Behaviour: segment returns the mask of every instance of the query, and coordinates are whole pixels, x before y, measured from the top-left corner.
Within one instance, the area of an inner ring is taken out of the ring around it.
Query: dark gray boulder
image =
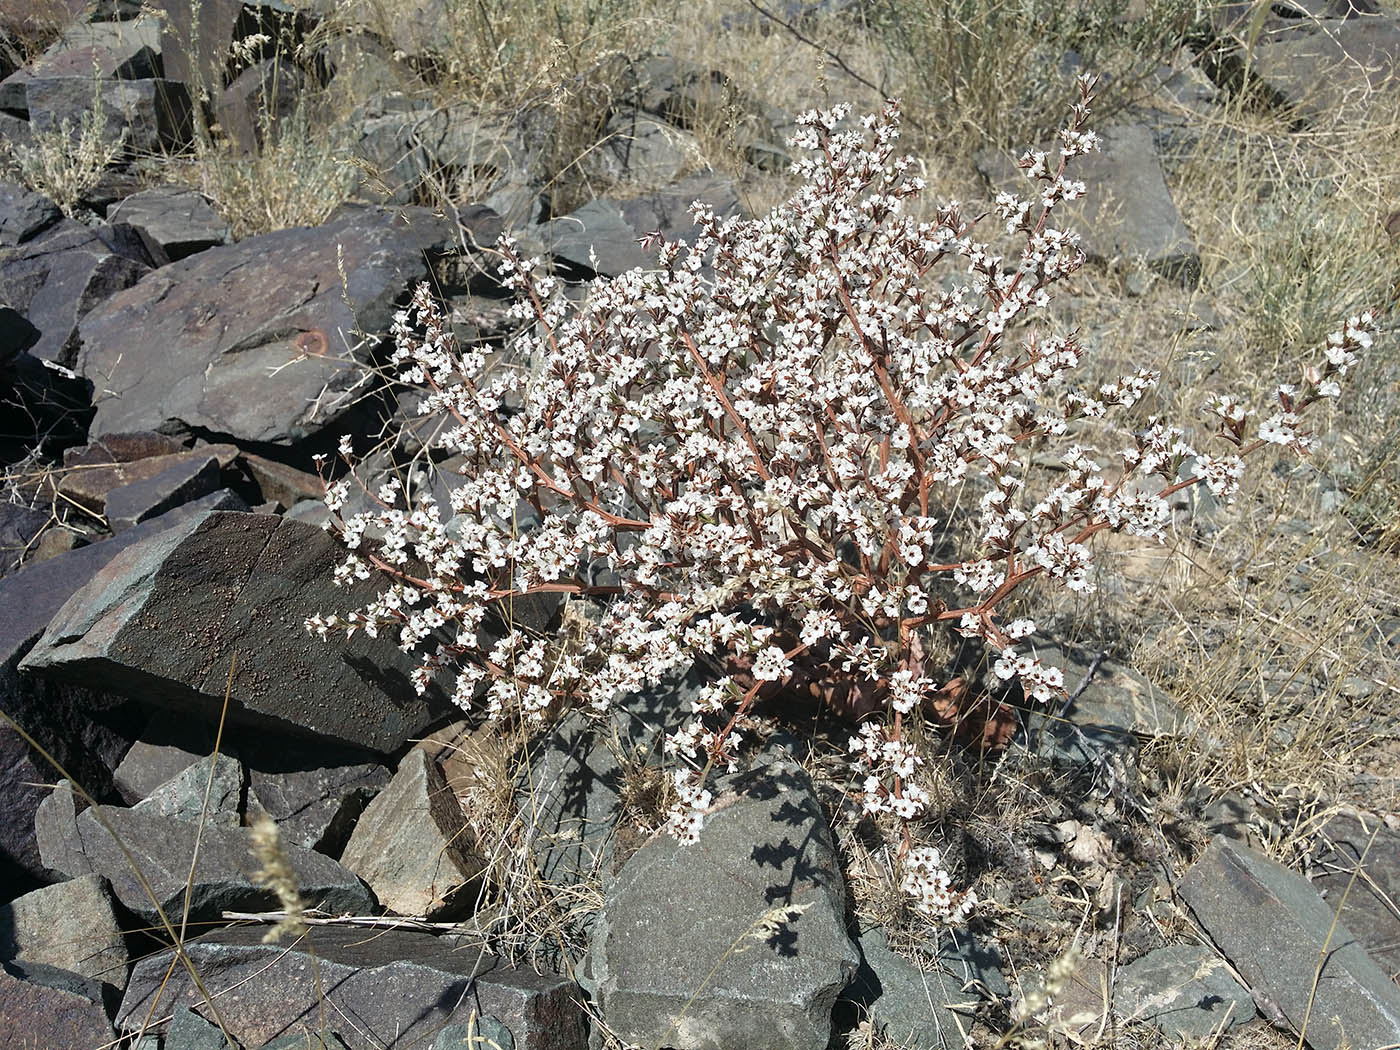
[[[45,964],[119,987],[125,986],[128,956],[123,933],[118,925],[107,886],[100,876],[89,874],[27,893],[0,908],[0,962],[19,961]]]
[[[1272,860],[1218,835],[1178,885],[1180,893],[1216,945],[1248,984],[1257,1002],[1268,1006],[1274,1020],[1299,1031],[1307,1020],[1307,1042],[1316,1050],[1336,1050],[1343,1045],[1377,1047],[1394,1043],[1400,1030],[1400,990],[1367,954],[1352,930],[1334,920],[1333,909],[1305,879]],[[1325,968],[1318,974],[1319,953],[1326,947]]]
[[[115,556],[58,614],[22,664],[23,669],[78,682],[101,681],[105,690],[198,716],[217,717],[229,688],[228,723],[379,751],[391,751],[422,732],[441,710],[416,694],[408,677],[415,664],[384,637],[319,640],[305,631],[305,617],[324,610],[346,610],[372,600],[384,583],[373,579],[349,588],[335,588],[332,575],[344,552],[328,534],[303,523],[269,515],[214,513],[160,534]],[[237,670],[229,686],[230,664],[237,653]]]
[[[845,886],[825,817],[806,776],[795,763],[775,763],[729,779],[704,823],[698,842],[686,846],[663,834],[651,838],[626,862],[609,889],[592,931],[582,979],[613,1032],[624,1042],[692,1050],[825,1050],[830,1039],[832,1005],[855,972],[860,957],[845,929]],[[791,905],[807,909],[764,932],[760,922],[776,908]]]
[[[366,366],[371,348],[388,332],[397,300],[429,272],[423,258],[427,243],[450,239],[443,225],[418,216],[411,225],[387,211],[364,209],[344,212],[320,227],[282,230],[211,249],[163,268],[135,287],[113,297],[83,319],[76,370],[114,394],[98,403],[93,433],[187,427],[251,443],[296,444],[346,416],[374,383]]]
[[[172,922],[184,913],[187,893],[191,921],[217,921],[224,911],[266,911],[280,907],[276,894],[255,884],[249,874],[258,866],[248,828],[215,826],[111,806],[85,809],[70,821],[66,806],[45,807],[38,818],[40,845],[46,865],[73,876],[96,872],[107,879],[120,903],[147,924],[160,927],[160,908]],[[321,854],[284,844],[282,848],[304,903],[331,913],[367,914],[373,907],[373,897],[353,874]],[[144,878],[144,886],[132,869],[133,861]]]
[[[66,128],[76,143],[86,116],[91,113],[100,116],[100,133],[103,144],[122,144],[124,153],[145,156],[187,148],[193,141],[193,109],[184,84],[159,78],[96,81],[88,74],[84,76],[30,76],[24,85],[30,124],[34,133],[59,132]]]
[[[13,248],[0,251],[0,299],[18,311],[41,333],[30,352],[35,356],[71,368],[77,355],[77,331],[80,321],[101,302],[136,283],[144,275],[167,261],[160,247],[130,226],[88,227],[68,220],[39,236]]]
[[[105,507],[109,528],[116,533],[217,490],[222,485],[220,463],[217,456],[197,453],[187,456],[151,477],[114,488],[106,494]]]
[[[125,198],[108,210],[107,217],[110,222],[125,223],[143,228],[161,246],[172,261],[181,259],[213,246],[228,243],[231,238],[230,225],[218,216],[207,197],[196,191],[170,186],[164,186],[141,191]]]
[[[102,986],[99,982],[40,964],[7,963],[0,970],[0,1028],[8,1039],[18,1036],[17,1047],[82,1048],[106,1046],[112,1044],[113,1028],[105,1010]]]
[[[577,986],[563,977],[512,968],[499,959],[447,939],[410,931],[327,927],[314,929],[309,940],[318,962],[312,967],[308,946],[262,943],[262,929],[229,929],[188,941],[185,948],[211,994],[235,988],[239,1010],[223,1012],[230,1034],[246,1046],[261,1046],[265,1040],[291,1033],[320,1033],[323,1017],[332,1018],[327,1027],[353,1050],[399,1050],[430,1045],[444,1026],[467,1023],[472,1014],[494,1017],[510,1031],[516,1050],[584,1050],[587,1025]],[[181,1004],[197,1011],[208,1009],[183,968],[171,968],[170,953],[159,953],[137,963],[116,1020],[121,1031],[137,1030],[158,993],[164,1009]]]
[[[60,210],[49,198],[15,183],[0,181],[0,248],[12,247],[32,238],[59,221],[62,217]]]
[[[736,187],[729,179],[713,174],[693,176],[639,197],[623,200],[599,199],[589,202],[570,214],[545,224],[536,231],[544,247],[558,258],[610,278],[636,268],[656,268],[655,252],[645,252],[637,241],[646,234],[658,231],[669,239],[693,239],[695,228],[688,209],[696,199],[710,206],[721,220],[741,213]]]

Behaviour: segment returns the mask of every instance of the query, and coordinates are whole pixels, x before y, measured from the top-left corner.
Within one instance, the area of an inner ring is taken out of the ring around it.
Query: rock
[[[1373,816],[1343,813],[1330,818],[1319,831],[1311,856],[1312,885],[1332,907],[1341,906],[1340,919],[1356,933],[1361,945],[1393,979],[1400,973],[1400,922],[1393,903],[1400,898],[1400,833]],[[1359,864],[1360,874],[1352,881]]]
[[[198,824],[131,809],[106,806],[85,810],[67,824],[65,811],[44,810],[40,841],[45,863],[74,877],[89,870],[107,877],[118,900],[147,924],[160,926],[157,904],[171,920],[183,914],[188,883],[191,921],[217,921],[224,911],[264,911],[280,907],[275,894],[258,886],[245,874],[256,867],[249,829]],[[350,872],[321,854],[284,844],[283,848],[304,901],[333,914],[366,914],[373,906],[373,897]],[[126,852],[130,852],[155,897],[154,902],[134,874]],[[191,879],[190,862],[198,838],[197,862]],[[124,852],[112,835],[120,839]]]
[[[1154,1024],[1170,1035],[1190,1039],[1205,1039],[1248,1022],[1255,1016],[1255,1005],[1250,993],[1231,977],[1224,962],[1212,950],[1196,945],[1173,945],[1154,950],[1119,970],[1114,984],[1113,1007],[1120,1021],[1137,1020]]]
[[[1364,115],[1379,93],[1394,86],[1400,71],[1400,18],[1391,13],[1379,16],[1324,21],[1282,32],[1255,49],[1251,69],[1281,102],[1307,119],[1342,114],[1354,119]]]
[[[60,210],[49,198],[15,183],[0,181],[0,249],[13,247],[31,239],[58,222],[62,217]]]
[[[507,1027],[517,1050],[582,1050],[586,1045],[586,1022],[575,985],[563,978],[510,967],[498,959],[427,934],[394,929],[374,931],[322,926],[311,934],[320,980],[305,948],[261,943],[261,929],[229,929],[188,941],[185,948],[212,995],[237,987],[238,1011],[224,1011],[230,1034],[246,1046],[259,1046],[270,1037],[321,1030],[321,1017],[332,1018],[328,1027],[354,1050],[398,1050],[427,1045],[447,1024],[467,1024],[471,1015],[494,1017]],[[164,1010],[178,1003],[199,1011],[204,1000],[178,965],[167,980],[171,954],[161,953],[138,962],[118,1014],[118,1028],[126,1032],[139,1028],[157,994]],[[354,1018],[354,1024],[338,1024],[340,1018]]]
[[[0,909],[0,960],[41,963],[120,987],[125,985],[128,958],[123,933],[119,928],[105,884],[99,876],[89,874],[23,895]]]
[[[116,533],[218,489],[221,484],[220,462],[217,456],[197,453],[184,457],[152,477],[117,487],[108,492],[105,505],[109,527]]]
[[[390,784],[367,805],[343,852],[341,863],[365,880],[385,908],[398,914],[433,919],[459,910],[471,900],[461,900],[457,892],[483,872],[484,862],[472,852],[474,844],[461,808],[437,766],[423,750],[415,748],[407,753]]]
[[[106,500],[110,493],[123,487],[149,481],[168,471],[180,472],[194,466],[196,470],[211,456],[217,457],[219,467],[230,464],[238,453],[237,447],[228,444],[210,445],[188,451],[171,438],[148,432],[133,434],[109,435],[81,448],[64,450],[64,469],[57,486],[61,495],[97,515],[106,515]]]
[[[223,705],[232,658],[239,657],[229,696],[228,724],[330,740],[347,746],[390,752],[427,727],[437,712],[429,700],[417,696],[408,676],[416,664],[385,638],[317,639],[305,631],[304,618],[322,609],[355,607],[372,599],[385,584],[375,578],[350,588],[336,588],[332,573],[344,554],[333,539],[309,525],[273,516],[213,512],[117,554],[59,613],[21,665],[25,670],[84,682],[98,674],[105,690],[215,719]]]
[[[159,78],[94,81],[90,73],[84,76],[30,76],[25,87],[30,126],[35,134],[66,131],[76,142],[87,113],[100,113],[101,142],[110,145],[122,144],[124,153],[147,156],[188,148],[193,143],[193,121],[191,101],[183,84]]]
[[[649,232],[659,231],[668,238],[693,237],[694,226],[689,214],[690,204],[698,199],[711,207],[719,220],[740,214],[740,206],[736,189],[731,181],[719,175],[699,175],[635,199],[623,200],[598,199],[590,202],[569,215],[545,224],[538,232],[546,249],[561,259],[610,278],[636,268],[656,268],[655,253],[644,252],[637,240]]]
[[[219,128],[236,149],[246,155],[253,155],[271,146],[278,137],[279,129],[290,124],[299,107],[308,105],[304,92],[308,85],[307,78],[300,68],[282,56],[263,60],[242,70],[220,95],[215,110]]]
[[[253,768],[249,770],[249,805],[263,810],[277,823],[283,840],[339,858],[354,825],[367,804],[390,780],[388,770],[376,763],[328,764],[335,755],[303,753],[285,748],[277,757],[283,760],[274,768]],[[268,763],[274,756],[262,755],[259,762]]]
[[[41,532],[52,520],[52,513],[12,503],[0,503],[0,577],[20,567],[21,563],[32,555]]]
[[[0,298],[26,317],[41,333],[31,352],[36,356],[71,368],[77,356],[77,328],[82,319],[102,301],[137,282],[147,272],[166,261],[159,247],[129,226],[88,227],[67,221],[40,237],[0,253]]]
[[[405,204],[413,203],[429,191],[489,207],[511,226],[527,225],[541,218],[543,189],[548,176],[542,171],[538,148],[531,148],[519,121],[508,121],[489,117],[464,104],[435,109],[407,104],[399,96],[373,100],[354,123],[358,136],[354,150],[369,175],[362,177],[355,196],[369,201]]]
[[[1395,1042],[1400,1028],[1400,991],[1366,953],[1353,933],[1341,922],[1333,926],[1333,910],[1304,879],[1275,862],[1219,836],[1179,883],[1179,891],[1219,949],[1249,984],[1256,1001],[1267,1000],[1296,1032],[1307,1018],[1307,1042],[1316,1050],[1334,1050],[1342,1046],[1381,1046]],[[1326,949],[1326,966],[1318,975],[1319,953]]]
[[[172,1011],[173,1016],[165,1035],[163,1050],[228,1050],[229,1045],[219,1028],[184,1006],[178,1006]]]
[[[241,824],[241,801],[244,779],[243,764],[229,755],[222,754],[198,759],[155,789],[132,808],[133,812],[183,821],[235,828]],[[214,776],[210,780],[211,764]]]
[[[167,0],[161,5],[165,14],[161,47],[166,77],[215,96],[237,76],[242,66],[252,63],[233,45],[254,35],[264,34],[269,40],[253,52],[252,61],[259,61],[279,53],[288,61],[314,23],[307,5],[281,0]]]
[[[859,957],[845,930],[845,889],[825,818],[804,773],[793,763],[777,763],[728,779],[695,844],[684,845],[663,834],[648,840],[624,865],[608,891],[592,932],[582,980],[620,1041],[687,1050],[746,1050],[825,1049],[831,1034],[831,1011],[838,994],[855,973]],[[766,914],[788,905],[808,907],[764,936],[757,925]]]
[[[603,722],[572,711],[536,743],[516,789],[516,810],[529,829],[528,839],[540,878],[559,887],[593,879],[606,869],[612,850],[621,807],[624,773],[617,751],[619,747],[637,762],[658,762],[661,734],[676,729],[691,716],[691,704],[712,677],[696,667],[683,675],[675,674],[660,684],[627,697]]]
[[[45,78],[79,78],[87,81],[91,98],[93,80],[146,80],[162,76],[160,60],[160,23],[154,16],[144,16],[130,21],[114,22],[76,22],[65,28],[60,38],[41,53],[27,69],[31,76]]]
[[[1151,131],[1144,125],[1132,124],[1100,129],[1100,151],[1072,160],[1067,176],[1087,185],[1086,197],[1057,206],[1055,225],[1081,233],[1081,248],[1089,259],[1100,262],[1120,260],[1129,267],[1139,264],[1190,287],[1200,276],[1200,261],[1196,248],[1171,198],[1153,144]],[[1010,155],[987,149],[974,157],[978,169],[996,190],[1005,190],[1023,198],[1034,195],[1042,183],[1027,180]],[[1058,146],[1041,145],[1056,158]]]
[[[134,742],[114,772],[113,781],[128,805],[138,803],[160,787],[200,760],[208,753],[208,749],[191,750],[168,743],[158,743],[142,739]]]
[[[346,211],[319,227],[282,230],[211,249],[164,267],[145,281],[107,301],[82,321],[77,369],[115,395],[99,402],[93,425],[95,435],[125,430],[186,428],[228,436],[241,442],[292,445],[347,417],[371,380],[366,356],[352,332],[388,333],[397,299],[428,272],[423,260],[425,239],[446,237],[445,226],[416,216],[411,227],[384,210]],[[349,293],[347,303],[340,274],[342,263]]]
[[[107,213],[108,221],[141,227],[161,246],[171,261],[179,260],[213,246],[227,243],[232,239],[229,224],[221,219],[205,196],[196,191],[170,186],[161,186],[135,193],[116,204]]]
[[[655,190],[674,182],[686,169],[700,165],[702,155],[698,143],[691,134],[644,113],[624,111],[614,115],[607,123],[599,149],[591,155],[587,168],[610,182],[625,182],[647,190]]]
[[[963,1034],[970,1022],[959,1017],[948,1007],[957,1004],[977,1001],[977,997],[964,995],[960,981],[938,967],[926,973],[913,963],[890,949],[883,930],[873,929],[862,935],[859,942],[863,963],[843,997],[861,1005],[872,1025],[892,1043],[913,1050],[939,1050],[964,1047]]]
[[[86,1048],[112,1045],[113,1029],[104,1008],[101,983],[41,965],[8,963],[0,971],[0,1028],[11,1041],[18,1035],[17,1047],[52,1048]]]
[[[487,1016],[479,1018],[473,1023],[448,1025],[439,1033],[432,1046],[432,1050],[514,1050],[514,1040],[508,1028],[495,1018]]]
[[[228,494],[217,493],[197,503],[143,523],[119,537],[73,550],[49,560],[34,562],[0,580],[0,709],[29,733],[96,797],[103,797],[113,790],[113,773],[139,727],[127,702],[83,689],[20,675],[16,666],[64,603],[125,547],[156,534],[209,507],[223,505]],[[6,723],[0,722],[0,842],[0,885],[9,885],[15,895],[51,880],[40,858],[33,832],[34,813],[49,791],[35,786],[53,782],[59,774]]]
[[[324,488],[319,476],[246,451],[241,454],[241,462],[258,487],[259,493],[264,500],[277,501],[289,508],[304,499],[324,500]]]

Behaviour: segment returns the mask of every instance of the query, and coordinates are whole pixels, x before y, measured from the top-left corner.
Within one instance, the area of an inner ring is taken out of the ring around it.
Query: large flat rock
[[[215,718],[222,706],[232,659],[238,654],[227,710],[230,722],[378,751],[392,751],[425,729],[440,710],[415,693],[408,676],[415,664],[389,641],[362,636],[324,642],[305,631],[304,618],[320,610],[358,607],[371,599],[385,581],[372,579],[349,589],[335,588],[331,576],[343,553],[334,540],[317,528],[278,516],[216,512],[160,534],[118,554],[61,608],[20,669],[99,685],[106,691]]]
[[[238,1004],[221,1012],[230,1034],[245,1046],[256,1047],[273,1038],[296,1033],[319,1033],[322,1023],[354,1050],[403,1050],[430,1047],[441,1029],[453,1023],[466,1024],[471,1016],[496,1018],[510,1032],[516,1050],[582,1050],[586,1044],[586,1024],[577,987],[564,978],[510,967],[499,959],[427,934],[407,931],[322,927],[314,930],[307,944],[263,944],[260,928],[227,929],[186,943],[186,949],[209,994]],[[136,966],[118,1015],[117,1026],[126,1031],[138,1030],[159,995],[158,1017],[181,1005],[207,1011],[203,996],[194,988],[184,967],[173,966],[168,952],[147,957]]]
[[[1367,954],[1353,932],[1334,918],[1333,909],[1305,879],[1273,861],[1223,837],[1215,837],[1206,852],[1180,882],[1179,891],[1213,941],[1249,985],[1257,998],[1297,1032],[1306,1025],[1306,1040],[1313,1050],[1388,1046],[1400,1042],[1400,990]]]
[[[645,843],[618,873],[593,928],[583,978],[611,1031],[625,1042],[687,1050],[825,1050],[831,1035],[831,1012],[837,996],[856,972],[860,956],[845,929],[845,885],[824,815],[805,774],[793,763],[777,763],[731,779],[693,845],[660,834]],[[764,936],[758,921],[776,907],[790,905],[807,909]]]
[[[423,246],[441,239],[428,218],[417,216],[411,225],[382,209],[347,210],[320,227],[282,230],[210,249],[160,269],[87,314],[80,327],[76,370],[112,396],[100,398],[92,428],[94,435],[129,430],[186,428],[252,442],[291,445],[344,416],[367,388],[369,351],[389,330],[397,299],[428,273]]]

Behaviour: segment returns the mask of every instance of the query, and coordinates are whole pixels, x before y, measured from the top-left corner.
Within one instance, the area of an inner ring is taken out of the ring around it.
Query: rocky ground
[[[0,454],[0,1046],[47,1048],[495,1047],[540,1050],[634,1046],[696,1050],[1038,1046],[1385,1047],[1400,1045],[1400,821],[1397,646],[1394,296],[1400,197],[1376,200],[1366,263],[1338,256],[1381,315],[1382,333],[1351,417],[1363,439],[1329,438],[1315,464],[1271,463],[1239,515],[1183,493],[1179,536],[1163,551],[1119,547],[1100,605],[1049,610],[1070,700],[1052,713],[1017,709],[1010,743],[988,753],[948,740],[935,816],[956,880],[983,901],[964,925],[947,930],[911,914],[893,885],[890,849],[853,800],[854,784],[825,747],[850,727],[778,705],[750,764],[720,780],[718,804],[694,847],[658,835],[660,743],[713,672],[701,665],[598,719],[573,712],[537,739],[479,728],[439,696],[414,694],[410,660],[382,639],[321,642],[302,629],[308,614],[363,605],[379,581],[341,590],[313,458],[349,434],[382,477],[428,463],[407,405],[380,372],[393,313],[427,279],[449,305],[457,339],[486,346],[508,368],[509,295],[494,278],[489,247],[507,230],[576,285],[649,264],[644,235],[686,236],[695,199],[722,216],[746,214],[782,188],[794,113],[751,82],[662,50],[608,53],[546,104],[500,107],[434,93],[451,58],[434,50],[451,6],[423,0],[408,17],[349,27],[301,0],[173,2],[161,18],[127,0],[107,0],[86,11],[0,12],[0,135],[11,164],[0,189]],[[1283,120],[1279,140],[1329,148],[1323,130],[1393,104],[1400,73],[1400,14],[1357,0],[1213,10],[1103,125],[1104,148],[1077,175],[1097,191],[1076,217],[1090,266],[1055,304],[1069,323],[1094,323],[1108,372],[1145,344],[1167,347],[1165,372],[1188,387],[1243,376],[1265,389],[1276,369],[1239,349],[1294,315],[1268,303],[1270,265],[1244,237],[1228,260],[1204,232],[1302,206],[1182,194],[1203,157],[1252,144],[1250,121]],[[327,86],[353,81],[357,99],[325,168],[338,179],[320,214],[297,221],[235,179],[330,115]],[[713,34],[829,58],[823,91],[868,89],[821,36],[859,21],[863,4],[742,6],[712,21]],[[972,155],[965,182],[984,199],[1017,177],[1010,152],[990,145]],[[600,82],[608,86],[586,146],[564,111]],[[562,631],[559,602],[517,610],[533,631]],[[1335,260],[1315,254],[1296,273],[1323,275]],[[284,930],[300,898],[306,925]]]

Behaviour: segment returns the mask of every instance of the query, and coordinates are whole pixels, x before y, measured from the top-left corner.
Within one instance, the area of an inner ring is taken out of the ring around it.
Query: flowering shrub
[[[517,371],[487,375],[482,351],[455,346],[442,310],[423,287],[395,323],[399,379],[426,389],[418,412],[451,419],[434,444],[465,463],[447,508],[392,481],[369,494],[377,509],[341,518],[355,468],[326,486],[332,525],[350,550],[339,579],[385,571],[395,582],[372,605],[351,614],[311,617],[313,631],[394,630],[401,647],[422,657],[418,688],[450,669],[460,706],[538,724],[564,699],[600,710],[706,654],[725,658],[729,673],[702,691],[691,720],[665,742],[678,764],[668,831],[686,841],[697,837],[712,797],[705,784],[712,768],[732,767],[760,695],[805,686],[864,719],[848,751],[863,783],[864,810],[904,821],[901,882],[925,913],[955,919],[974,899],[953,894],[937,849],[915,846],[909,827],[929,802],[908,720],[931,716],[942,669],[927,658],[929,633],[942,624],[993,649],[995,674],[1041,702],[1063,691],[1062,673],[1022,650],[1036,623],[1000,620],[999,608],[1024,582],[1043,576],[1079,592],[1091,589],[1089,537],[1105,529],[1162,539],[1172,492],[1199,481],[1226,500],[1241,475],[1243,455],[1269,441],[1305,451],[1300,412],[1327,396],[1368,339],[1369,315],[1349,321],[1299,387],[1280,388],[1280,410],[1247,437],[1248,413],[1229,397],[1211,403],[1230,452],[1214,457],[1191,448],[1178,428],[1153,420],[1106,474],[1091,450],[1071,440],[1078,423],[1136,403],[1158,378],[1147,368],[1088,392],[1067,384],[1082,355],[1074,336],[1041,333],[1024,322],[1049,303],[1051,286],[1081,265],[1076,236],[1051,224],[1056,206],[1085,192],[1064,174],[1071,159],[1096,147],[1085,124],[1094,86],[1086,78],[1056,156],[1031,151],[1020,161],[1036,190],[1028,200],[1002,193],[995,208],[1024,246],[1010,266],[973,238],[955,203],[918,222],[901,211],[924,187],[896,150],[896,107],[848,128],[846,106],[801,117],[798,193],[763,219],[721,221],[700,203],[692,210],[699,231],[692,245],[645,238],[659,249],[658,268],[597,282],[580,307],[503,240],[503,280],[517,292],[515,353],[537,363],[532,379]],[[593,608],[560,637],[534,637],[511,624],[509,603],[536,593],[560,593]],[[1036,437],[1065,438],[1063,478],[1032,500],[1026,444]],[[937,267],[957,260],[968,279],[943,291],[930,279]],[[976,510],[953,522],[949,508],[963,485],[976,495]],[[530,531],[511,527],[522,499],[540,522]],[[966,546],[948,556],[942,538],[951,526]],[[1188,458],[1196,474],[1177,480]]]

